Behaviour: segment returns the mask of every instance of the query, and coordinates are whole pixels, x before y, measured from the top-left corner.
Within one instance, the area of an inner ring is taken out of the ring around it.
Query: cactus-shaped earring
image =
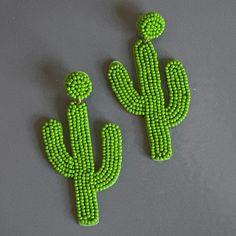
[[[140,17],[137,25],[140,35],[143,37],[137,41],[134,46],[134,54],[136,62],[136,69],[141,89],[140,94],[134,89],[133,84],[126,69],[120,62],[116,61],[112,62],[108,71],[108,79],[110,80],[112,88],[120,103],[124,106],[126,110],[136,115],[140,115],[145,116],[151,150],[151,156],[153,160],[161,161],[170,159],[172,153],[171,140],[169,128],[178,125],[185,117],[187,115],[190,102],[190,91],[186,74],[182,64],[178,61],[174,60],[168,63],[165,68],[165,71],[170,100],[168,105],[165,104],[164,98],[164,94],[161,87],[161,81],[158,66],[158,59],[153,45],[150,40],[162,35],[165,25],[165,21],[158,13],[152,12]]]
[[[57,172],[65,177],[73,179],[76,199],[77,215],[79,224],[86,226],[91,226],[97,224],[99,221],[99,213],[96,193],[105,189],[113,185],[116,181],[120,172],[122,156],[122,141],[121,132],[118,126],[110,123],[105,125],[102,131],[102,144],[103,158],[101,168],[96,172],[94,169],[94,164],[89,125],[87,107],[85,103],[80,103],[82,99],[84,99],[92,92],[92,85],[88,75],[83,72],[74,72],[69,74],[65,81],[65,88],[68,95],[76,101],[70,102],[67,114],[68,119],[71,145],[72,151],[71,156],[67,151],[63,141],[63,131],[61,123],[56,120],[51,120],[44,125],[42,130],[46,153],[49,161]]]

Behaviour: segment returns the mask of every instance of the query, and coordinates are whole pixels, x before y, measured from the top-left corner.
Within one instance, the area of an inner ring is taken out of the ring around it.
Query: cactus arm
[[[70,133],[71,148],[72,148],[73,157],[76,158],[76,162],[78,165],[79,170],[94,171],[94,163],[92,149],[91,139],[89,125],[87,109],[87,107],[85,103],[78,104],[77,102],[71,102],[69,106],[67,114],[68,118],[69,127]]]
[[[169,96],[170,98],[168,106],[166,108],[166,114],[168,118],[170,127],[173,127],[179,124],[186,116],[188,112],[191,97],[190,96],[190,90],[189,88],[187,76],[183,66],[179,61],[175,60],[167,64],[165,68],[165,72],[167,80],[167,85],[169,92]]]
[[[74,162],[73,158],[69,155],[64,144],[63,139],[63,131],[61,123],[55,120],[51,120],[44,125],[42,130],[44,143],[47,156],[49,161],[57,172],[66,177],[71,178],[74,176]]]
[[[131,80],[127,71],[123,65],[119,62],[115,61],[111,63],[111,64],[108,71],[108,79],[109,79],[111,83],[112,89],[116,95],[120,103],[124,106],[126,110],[136,115],[145,115],[145,109],[144,100],[142,96],[134,89],[132,80]]]
[[[102,133],[102,144],[103,156],[101,168],[95,173],[95,183],[97,191],[101,191],[113,185],[116,181],[120,172],[121,167],[122,155],[122,141],[121,132],[118,126],[117,126],[113,124],[108,124],[103,128]]]

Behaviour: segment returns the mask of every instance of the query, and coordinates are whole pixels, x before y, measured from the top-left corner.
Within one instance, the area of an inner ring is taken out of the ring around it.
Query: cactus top
[[[65,80],[65,87],[67,95],[72,98],[80,101],[88,97],[89,95],[92,91],[92,85],[91,81],[89,77],[86,73],[79,71],[77,72],[73,72],[68,75]]]
[[[140,17],[137,23],[137,27],[140,34],[145,40],[150,40],[156,38],[160,36],[164,30],[165,26],[165,21],[163,17],[159,14],[156,12],[152,12],[145,14]]]

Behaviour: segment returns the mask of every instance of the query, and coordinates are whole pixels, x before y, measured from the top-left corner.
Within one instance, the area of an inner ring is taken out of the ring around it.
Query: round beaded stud
[[[156,38],[160,36],[164,30],[165,26],[165,21],[161,15],[156,12],[151,12],[141,16],[138,21],[137,26],[138,30],[142,37],[146,40],[150,40]]]
[[[85,99],[92,91],[92,84],[90,80],[88,75],[85,73],[80,71],[78,72],[73,72],[69,74],[65,80],[65,87],[67,95],[74,99],[81,100]]]

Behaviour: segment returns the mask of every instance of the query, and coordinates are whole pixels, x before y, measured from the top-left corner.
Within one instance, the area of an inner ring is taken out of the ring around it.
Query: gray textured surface
[[[0,93],[0,128],[1,132],[0,141],[0,227],[2,236],[83,235],[103,235],[114,236],[127,235],[148,236],[153,235],[174,236],[220,236],[236,235],[236,109],[235,44],[236,32],[235,17],[236,5],[234,0],[200,0],[120,1],[116,0],[102,1],[83,0],[77,1],[18,1],[0,0],[0,76],[1,80]],[[143,118],[132,115],[124,111],[113,95],[105,77],[108,62],[112,59],[118,59],[126,64],[131,74],[134,75],[131,47],[136,37],[135,21],[139,14],[150,10],[157,10],[166,18],[167,25],[163,36],[155,42],[162,69],[168,58],[178,58],[183,62],[188,72],[192,95],[192,101],[189,115],[183,123],[172,130],[172,138],[174,153],[172,160],[164,163],[158,163],[150,160],[147,153],[149,148],[147,144]],[[95,158],[101,160],[101,146],[100,131],[105,122],[111,121],[120,125],[123,132],[123,166],[119,180],[115,186],[98,194],[101,216],[99,225],[91,228],[85,228],[75,224],[73,186],[53,170],[46,160],[40,140],[40,129],[46,119],[54,117],[62,121],[66,128],[66,110],[69,100],[66,96],[63,87],[64,76],[72,70],[84,70],[91,76],[94,91],[87,101],[88,106]]]

